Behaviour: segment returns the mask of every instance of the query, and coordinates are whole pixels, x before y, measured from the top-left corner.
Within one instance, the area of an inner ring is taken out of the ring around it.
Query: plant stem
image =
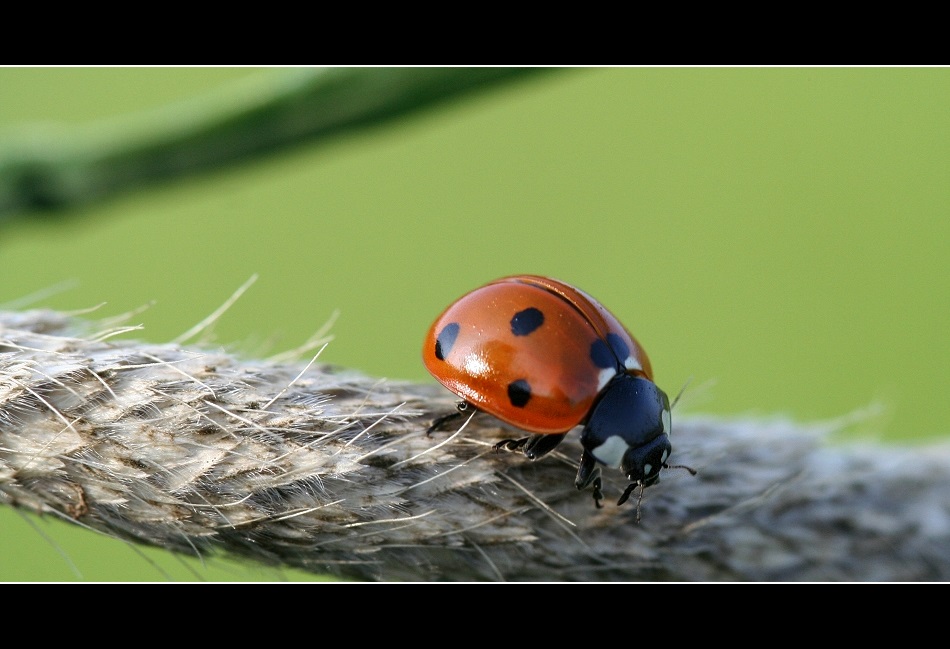
[[[248,360],[197,345],[155,344],[117,338],[135,328],[39,311],[0,312],[0,503],[74,522],[112,536],[191,555],[223,554],[357,580],[442,580],[909,581],[950,580],[950,446],[825,445],[824,438],[842,425],[803,426],[783,419],[731,420],[675,415],[672,462],[693,465],[700,475],[667,469],[660,484],[645,490],[641,524],[635,523],[636,507],[613,505],[627,482],[614,470],[604,471],[605,508],[595,509],[590,493],[572,487],[580,450],[575,433],[548,457],[532,463],[517,454],[491,451],[494,442],[519,434],[484,414],[464,425],[425,435],[432,419],[452,410],[456,397],[433,385],[381,380],[332,366],[301,361]]]

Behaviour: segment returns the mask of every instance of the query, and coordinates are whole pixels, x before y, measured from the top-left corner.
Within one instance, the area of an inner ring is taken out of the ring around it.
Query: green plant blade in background
[[[171,180],[317,141],[347,131],[371,126],[506,82],[546,70],[535,68],[297,68],[281,74],[270,73],[253,76],[211,94],[179,104],[83,126],[47,125],[25,125],[0,135],[0,222],[29,210],[60,211],[136,187]]]

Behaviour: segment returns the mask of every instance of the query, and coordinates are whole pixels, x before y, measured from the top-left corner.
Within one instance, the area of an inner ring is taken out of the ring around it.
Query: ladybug
[[[440,383],[461,398],[457,412],[436,419],[429,433],[474,407],[532,435],[500,442],[493,448],[520,452],[533,461],[552,451],[575,426],[584,426],[580,439],[583,449],[575,484],[579,491],[592,485],[595,504],[599,509],[603,496],[600,465],[618,469],[631,481],[616,504],[624,504],[636,487],[640,488],[637,512],[644,488],[658,483],[660,468],[691,468],[668,465],[671,423],[670,402],[665,392],[654,383],[651,362],[641,345],[607,309],[584,291],[561,281],[537,275],[516,275],[495,280],[459,298],[437,317],[426,335],[422,353],[425,367]]]

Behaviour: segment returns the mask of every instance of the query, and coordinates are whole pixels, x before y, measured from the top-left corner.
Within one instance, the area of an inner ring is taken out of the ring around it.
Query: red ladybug
[[[495,448],[521,452],[534,461],[554,449],[574,426],[584,425],[581,440],[583,451],[575,483],[578,490],[592,485],[595,504],[600,507],[602,483],[598,464],[620,469],[631,482],[616,504],[623,504],[635,488],[655,485],[671,453],[669,397],[654,383],[650,361],[640,344],[612,314],[586,292],[555,279],[532,275],[519,275],[498,279],[465,295],[449,306],[433,323],[424,341],[423,358],[426,368],[443,385],[462,399],[457,412],[435,420],[431,432],[471,405],[533,435],[496,443]]]

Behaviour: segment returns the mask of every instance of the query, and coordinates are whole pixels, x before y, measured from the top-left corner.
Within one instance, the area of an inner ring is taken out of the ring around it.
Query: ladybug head
[[[687,466],[666,464],[672,450],[669,435],[671,428],[671,407],[666,394],[651,382],[644,379],[630,379],[636,383],[636,394],[631,397],[630,404],[635,406],[642,416],[636,420],[638,424],[628,430],[628,446],[621,459],[619,468],[627,478],[631,481],[618,501],[618,506],[626,502],[634,490],[639,486],[639,496],[637,506],[637,522],[640,518],[640,506],[644,489],[659,482],[661,469],[682,468],[696,476],[697,471]]]
[[[689,467],[666,464],[672,450],[669,435],[671,427],[670,403],[666,394],[650,380],[624,373],[617,375],[605,386],[593,408],[582,433],[581,440],[584,451],[575,484],[579,489],[593,483],[595,487],[595,501],[599,505],[600,491],[595,462],[621,470],[630,482],[617,504],[622,505],[636,488],[640,487],[640,500],[644,488],[656,484],[662,468],[683,468],[695,475],[695,471]],[[639,500],[636,514],[639,521]]]
[[[646,487],[658,483],[661,468],[670,468],[666,463],[672,451],[669,435],[671,428],[671,406],[667,396],[654,382],[642,377],[622,373],[615,376],[605,387],[593,409],[582,434],[581,441],[585,451],[601,464],[618,469],[635,485]]]
[[[602,464],[619,469],[633,482],[642,482],[646,487],[658,481],[659,472],[668,458],[671,450],[669,438],[670,424],[670,405],[667,395],[650,380],[624,373],[615,376],[605,387],[593,409],[582,434],[581,441],[586,451]]]
[[[672,449],[669,436],[664,433],[658,436],[648,443],[638,447],[630,447],[623,456],[620,468],[623,473],[631,482],[640,483],[645,487],[651,486],[660,481],[659,473],[661,468],[665,468]]]

